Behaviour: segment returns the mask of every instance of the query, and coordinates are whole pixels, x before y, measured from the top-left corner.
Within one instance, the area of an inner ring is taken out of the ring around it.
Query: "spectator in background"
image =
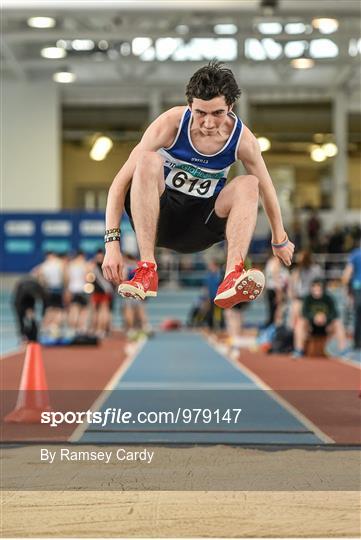
[[[300,218],[299,213],[296,209],[293,217],[292,228],[292,233],[293,241],[295,246],[295,250],[296,252],[300,250],[302,246],[302,227]]]
[[[224,325],[223,311],[214,304],[214,300],[217,294],[217,290],[223,278],[221,270],[221,266],[215,259],[211,259],[207,264],[208,271],[206,275],[205,281],[205,285],[209,302],[209,308],[207,320],[209,328],[213,329],[216,328],[222,328]]]
[[[317,251],[318,249],[322,225],[316,208],[313,209],[309,218],[306,225],[309,244],[311,251]]]
[[[290,324],[291,328],[294,328],[301,313],[303,300],[309,293],[312,282],[317,278],[323,278],[323,272],[320,266],[314,263],[312,257],[311,252],[307,250],[300,251],[296,258],[296,268],[292,271],[290,279],[289,294],[291,302],[290,319]]]
[[[60,256],[53,252],[46,252],[44,263],[42,263],[33,270],[33,274],[37,277],[41,285],[44,287],[46,295],[45,304],[45,311],[43,323],[43,328],[44,332],[54,338],[59,337],[64,315],[64,305],[63,301],[64,287],[64,262]]]
[[[79,334],[85,334],[87,329],[89,296],[85,291],[87,281],[86,277],[89,270],[89,264],[87,261],[83,252],[79,250],[74,257],[65,267],[66,297],[69,306],[68,317],[68,325],[73,331]]]
[[[265,267],[266,287],[267,285],[266,295],[268,306],[268,318],[266,322],[266,326],[273,324],[277,325],[281,324],[283,307],[286,299],[286,294],[289,282],[289,271],[282,265],[278,257],[272,256],[268,260]]]
[[[336,337],[340,357],[347,353],[346,344],[346,336],[344,327],[339,317],[339,314],[334,299],[326,292],[324,283],[322,279],[316,278],[311,285],[310,292],[304,299],[302,305],[302,314],[297,320],[294,330],[294,350],[293,357],[298,358],[303,356],[307,339],[311,336],[322,336],[327,335]]]
[[[344,242],[345,232],[338,223],[337,225],[335,225],[331,234],[329,238],[327,249],[328,253],[331,254],[339,254],[344,252]]]
[[[114,291],[113,285],[103,277],[102,269],[102,265],[104,258],[104,253],[101,249],[96,252],[94,259],[91,263],[88,279],[93,286],[93,289],[91,297],[91,302],[93,309],[92,331],[97,337],[102,338],[110,331],[111,323],[111,307]]]
[[[242,346],[242,331],[244,316],[244,312],[250,305],[246,303],[239,303],[232,308],[224,310],[224,315],[226,330],[229,338],[230,346],[230,354],[238,355],[239,351]]]
[[[345,237],[346,231],[339,225],[335,225],[329,237],[327,246],[326,251],[332,256],[331,260],[327,261],[326,266],[327,275],[331,279],[339,275],[340,267],[341,266],[339,261],[337,255],[344,252]],[[333,269],[337,269],[334,274]]]
[[[343,274],[342,280],[345,285],[350,288],[351,294],[353,299],[354,315],[354,326],[353,345],[355,349],[361,349],[361,247],[358,247],[351,252]]]
[[[187,326],[191,328],[195,328],[207,326],[209,321],[208,320],[210,305],[209,299],[207,294],[203,294],[196,299],[195,303],[192,304],[190,311],[187,318]]]
[[[19,333],[23,339],[36,342],[38,338],[38,327],[35,310],[37,301],[41,302],[43,308],[44,308],[45,298],[45,290],[34,276],[29,275],[21,279],[15,286],[13,297],[13,304],[17,318]]]

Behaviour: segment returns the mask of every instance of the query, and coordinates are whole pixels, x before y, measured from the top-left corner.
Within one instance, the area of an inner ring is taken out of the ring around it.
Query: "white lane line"
[[[127,357],[125,361],[115,373],[98,397],[89,408],[92,412],[98,411],[102,406],[109,396],[110,391],[113,390],[119,381],[124,375],[148,340],[144,339],[135,344],[131,344],[127,346]],[[82,436],[89,426],[88,422],[84,422],[78,426],[68,440],[71,442],[77,442]]]
[[[165,382],[158,383],[156,382],[128,382],[124,383],[120,382],[119,388],[125,390],[130,389],[153,390],[227,390],[254,389],[254,383],[207,383],[195,382],[197,383],[187,382],[183,383]]]
[[[252,380],[261,388],[266,391],[271,398],[284,408],[301,423],[316,435],[325,443],[334,443],[336,442],[321,430],[310,420],[297,409],[282,397],[262,380],[239,361],[235,361],[225,353],[223,349],[212,336],[202,335],[206,340],[215,350],[238,370]]]

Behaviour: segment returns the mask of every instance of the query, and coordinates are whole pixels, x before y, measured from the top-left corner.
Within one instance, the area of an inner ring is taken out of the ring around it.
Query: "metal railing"
[[[200,268],[199,254],[195,258],[195,263],[194,268],[190,263],[190,256],[186,255],[187,264],[188,268],[184,268],[183,256],[176,253],[171,253],[167,258],[167,265],[158,264],[158,272],[161,284],[167,287],[181,287],[202,286],[205,280],[208,271],[206,259],[204,258],[204,267]],[[329,281],[333,280],[337,281],[341,279],[342,274],[348,259],[348,253],[339,254],[315,253],[313,256],[313,262],[319,265],[323,271],[325,278]],[[267,261],[267,256],[263,254],[256,254],[252,256],[252,264],[263,269]]]

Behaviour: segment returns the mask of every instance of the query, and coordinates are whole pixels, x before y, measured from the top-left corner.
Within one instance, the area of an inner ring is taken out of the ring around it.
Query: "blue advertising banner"
[[[0,213],[1,242],[0,247],[0,272],[13,272],[18,273],[27,272],[43,261],[45,252],[52,251],[63,254],[74,252],[79,249],[85,252],[87,257],[93,256],[97,249],[103,248],[103,240],[105,225],[105,219],[104,212],[61,211],[61,212],[28,213],[12,212]],[[122,233],[125,244],[134,245],[134,235],[128,219],[125,214],[122,219]]]

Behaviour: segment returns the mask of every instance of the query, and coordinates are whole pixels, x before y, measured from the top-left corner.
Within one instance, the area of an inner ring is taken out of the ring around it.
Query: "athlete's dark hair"
[[[226,103],[230,106],[234,104],[241,94],[241,91],[231,70],[225,67],[222,62],[220,62],[213,60],[207,65],[201,68],[193,74],[186,88],[186,94],[189,105],[192,103],[194,98],[201,99],[207,101],[219,96],[224,96]]]

